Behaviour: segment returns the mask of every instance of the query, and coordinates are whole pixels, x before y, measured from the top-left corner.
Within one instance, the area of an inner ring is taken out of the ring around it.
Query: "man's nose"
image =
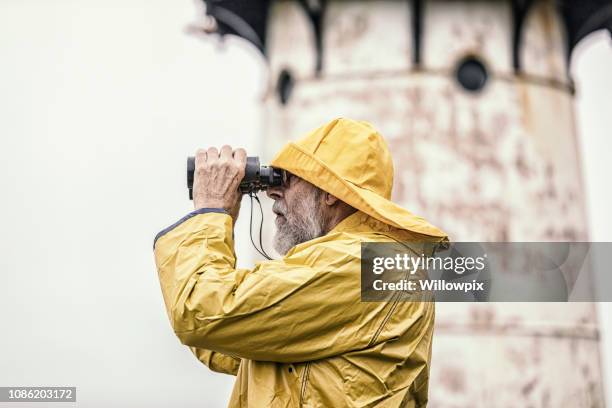
[[[281,199],[283,195],[282,188],[278,187],[269,187],[266,191],[267,196],[273,200],[277,200]]]

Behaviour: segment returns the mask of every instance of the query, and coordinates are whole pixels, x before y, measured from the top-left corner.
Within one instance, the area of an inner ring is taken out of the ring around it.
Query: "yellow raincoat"
[[[445,233],[390,201],[393,170],[391,157],[383,139],[368,123],[337,119],[309,134],[297,143],[289,143],[271,164],[301,177],[358,209],[324,236],[295,246],[283,259],[260,262],[252,270],[236,269],[232,219],[227,214],[206,210],[193,212],[157,236],[154,252],[165,304],[174,331],[183,344],[188,345],[200,360],[212,370],[237,375],[229,407],[420,407],[426,405],[434,318],[434,302],[360,302],[360,243],[365,242],[414,242],[443,243],[448,240]]]

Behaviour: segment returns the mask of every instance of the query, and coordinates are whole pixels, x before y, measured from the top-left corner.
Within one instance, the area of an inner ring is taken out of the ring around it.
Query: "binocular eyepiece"
[[[269,166],[264,166],[260,165],[259,157],[247,157],[244,177],[240,183],[239,190],[244,194],[249,194],[264,190],[272,186],[280,186],[286,178],[286,174],[283,170]],[[193,201],[193,186],[195,166],[195,157],[188,157],[187,162],[187,185],[189,192],[189,199]]]

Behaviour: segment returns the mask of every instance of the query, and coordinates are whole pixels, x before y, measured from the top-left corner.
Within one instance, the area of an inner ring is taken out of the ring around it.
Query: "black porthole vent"
[[[286,105],[288,102],[295,84],[295,81],[291,72],[284,68],[280,73],[277,82],[276,90],[279,100],[282,105]]]
[[[481,91],[485,86],[487,84],[489,75],[486,67],[480,59],[474,56],[468,56],[459,61],[455,74],[458,82],[466,91],[475,93]]]

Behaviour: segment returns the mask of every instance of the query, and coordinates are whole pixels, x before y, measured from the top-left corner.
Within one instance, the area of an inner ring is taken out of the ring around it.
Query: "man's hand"
[[[223,208],[231,215],[235,222],[238,216],[242,195],[239,189],[239,185],[244,176],[246,163],[246,153],[244,149],[240,148],[233,151],[230,146],[224,145],[220,152],[214,147],[198,150],[196,154],[193,190],[194,204],[196,210],[202,208]]]

